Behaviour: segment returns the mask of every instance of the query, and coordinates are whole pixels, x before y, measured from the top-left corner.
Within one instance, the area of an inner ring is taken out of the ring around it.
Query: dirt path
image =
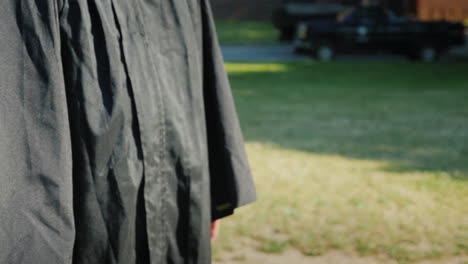
[[[316,256],[312,257],[303,255],[298,250],[290,249],[281,254],[269,254],[256,251],[254,249],[246,248],[240,253],[225,253],[221,256],[222,260],[215,261],[214,264],[398,264],[396,260],[391,260],[384,256],[372,256],[364,257],[356,255],[348,254],[338,251],[333,251],[321,256]],[[417,262],[413,264],[468,264],[468,256],[463,256],[444,259]]]

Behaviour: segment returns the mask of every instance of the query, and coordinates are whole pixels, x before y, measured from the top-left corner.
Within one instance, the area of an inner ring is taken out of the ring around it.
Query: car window
[[[407,22],[409,19],[407,17],[401,16],[396,15],[396,14],[389,10],[384,11],[386,12],[387,18],[390,23],[398,23]]]
[[[338,20],[339,22],[348,23],[352,23],[357,21],[355,15],[356,10],[355,8],[351,8],[339,14],[338,15]]]
[[[382,21],[386,19],[387,18],[387,14],[385,13],[384,9],[377,7],[365,7],[357,9],[355,15],[362,24],[374,24]]]

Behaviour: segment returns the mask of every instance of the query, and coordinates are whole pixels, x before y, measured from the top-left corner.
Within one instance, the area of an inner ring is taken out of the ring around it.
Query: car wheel
[[[330,61],[334,59],[335,55],[335,50],[333,46],[331,44],[327,43],[322,43],[318,45],[315,52],[316,58],[320,61]]]
[[[406,53],[406,57],[411,61],[417,61],[419,59],[416,53],[417,52],[412,51],[414,52],[410,52]]]
[[[437,60],[438,56],[438,51],[436,48],[428,46],[426,46],[420,48],[418,53],[419,57],[419,60],[423,62],[433,62]]]

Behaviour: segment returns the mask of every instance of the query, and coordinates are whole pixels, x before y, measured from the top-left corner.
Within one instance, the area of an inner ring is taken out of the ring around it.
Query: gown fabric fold
[[[104,263],[210,263],[210,221],[232,214],[234,209],[255,201],[255,190],[243,145],[243,139],[215,30],[209,0],[5,0],[0,9],[0,263],[81,263],[85,264]]]

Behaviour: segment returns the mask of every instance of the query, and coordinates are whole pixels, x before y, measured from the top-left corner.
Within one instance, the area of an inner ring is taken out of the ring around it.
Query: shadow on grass
[[[274,63],[270,64],[248,63],[227,63],[242,125],[246,140],[274,143],[280,146],[309,152],[343,156],[359,159],[386,161],[391,165],[385,169],[395,171],[427,171],[444,173],[458,179],[468,180],[468,62],[429,64],[398,62],[342,62],[324,63],[302,62],[300,63]]]
[[[226,45],[239,45],[266,44],[270,45],[275,44],[279,44],[278,39],[278,32],[269,21],[250,21],[228,20],[217,20],[216,23],[217,30],[219,39],[221,44]]]

